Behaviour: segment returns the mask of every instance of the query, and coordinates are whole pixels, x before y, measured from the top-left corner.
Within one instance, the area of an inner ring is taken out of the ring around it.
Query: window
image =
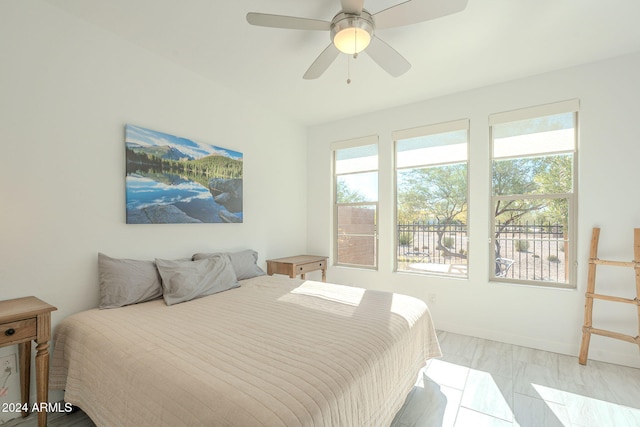
[[[468,119],[394,132],[396,165],[396,270],[400,271],[461,277],[467,277],[468,243],[467,217],[468,213]]]
[[[553,104],[491,115],[490,121],[492,169],[491,254],[490,268],[492,280],[560,287],[575,287],[575,215],[577,128],[578,100],[572,100]]]
[[[378,137],[367,137],[361,139],[339,142],[333,144],[334,160],[334,223],[335,227],[334,256],[336,265],[369,268],[377,268],[377,261],[378,253],[377,249],[378,185]]]

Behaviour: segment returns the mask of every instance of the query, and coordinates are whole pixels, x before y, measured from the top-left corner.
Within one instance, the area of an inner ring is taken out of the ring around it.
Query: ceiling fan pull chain
[[[355,60],[358,50],[358,46],[357,41],[358,37],[358,32],[354,27],[354,35],[353,39],[354,43],[354,58]]]
[[[357,41],[358,32],[354,30],[354,49],[353,58],[356,59],[358,58],[358,54]]]
[[[357,58],[357,31],[354,30],[354,50],[353,59]],[[347,84],[351,84],[350,73],[350,69],[351,55],[347,55],[348,65],[348,75]]]

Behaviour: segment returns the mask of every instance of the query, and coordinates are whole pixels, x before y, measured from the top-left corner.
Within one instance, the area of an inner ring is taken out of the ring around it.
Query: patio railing
[[[495,276],[524,280],[539,280],[557,282],[568,282],[566,265],[567,261],[568,244],[562,224],[524,222],[520,224],[497,224],[495,232],[496,240],[495,251],[496,265]],[[464,224],[406,223],[397,225],[397,251],[398,269],[403,270],[416,270],[429,271],[424,265],[443,264],[455,265],[454,275],[466,275],[468,248],[467,226]]]

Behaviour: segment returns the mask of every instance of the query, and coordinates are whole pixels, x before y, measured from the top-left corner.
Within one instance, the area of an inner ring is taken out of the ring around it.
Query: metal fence
[[[568,244],[562,224],[524,222],[520,224],[507,224],[497,223],[495,231],[496,242],[495,249],[496,267],[495,276],[524,280],[537,280],[567,283],[568,279],[567,259],[568,253]],[[398,269],[432,271],[424,266],[445,264],[456,265],[455,275],[466,275],[468,244],[467,226],[463,224],[438,224],[406,223],[397,225],[397,251]]]
[[[504,276],[515,279],[545,281],[561,283],[567,283],[569,270],[567,266],[568,258],[568,242],[564,227],[560,224],[526,222],[522,224],[496,224],[496,258],[508,259],[513,261],[513,265]]]
[[[409,261],[422,261],[441,264],[448,264],[455,262],[466,264],[467,252],[467,226],[463,224],[449,224],[445,225],[412,223],[410,224],[398,224],[397,229],[398,237],[398,257],[407,259]]]

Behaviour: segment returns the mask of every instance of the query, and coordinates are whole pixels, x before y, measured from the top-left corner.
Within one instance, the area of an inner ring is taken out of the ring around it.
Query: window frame
[[[394,254],[393,271],[402,274],[412,274],[412,275],[441,277],[453,279],[465,280],[469,280],[470,252],[471,231],[470,229],[469,218],[471,217],[470,192],[469,177],[470,179],[470,118],[461,119],[433,124],[401,130],[392,131],[393,151],[393,201],[394,205],[393,212],[393,224],[394,230],[393,247],[392,249]],[[419,165],[398,167],[398,144],[401,140],[447,133],[457,131],[466,131],[466,195],[467,217],[466,229],[467,241],[467,269],[465,275],[456,274],[445,272],[401,270],[398,267],[398,249],[399,245],[398,226],[398,174],[399,170],[414,169],[432,167],[440,167],[450,165],[460,164],[463,162],[453,161],[446,161],[419,166]]]
[[[488,241],[489,255],[489,282],[505,283],[555,289],[577,289],[577,231],[578,187],[579,121],[579,99],[573,99],[548,104],[491,114],[488,121],[489,127],[489,237]],[[567,234],[569,254],[569,259],[565,267],[568,271],[568,283],[505,277],[496,276],[495,232],[496,226],[495,210],[496,202],[500,200],[526,200],[528,199],[566,199],[568,204],[567,223]],[[568,193],[547,193],[504,195],[495,195],[493,185],[494,160],[503,160],[550,156],[572,154],[572,191]],[[559,151],[542,151],[525,155],[494,157],[494,146],[493,127],[497,125],[561,114],[569,114],[570,112],[573,116],[574,131],[573,148]]]
[[[380,177],[380,163],[379,159],[380,153],[379,139],[378,134],[364,137],[334,142],[331,144],[332,166],[332,218],[333,224],[331,241],[334,266],[379,271],[379,230],[380,226],[379,221]],[[338,203],[337,196],[337,192],[338,176],[353,174],[351,173],[337,174],[336,169],[337,151],[352,148],[362,147],[376,145],[378,161],[376,169],[358,171],[357,173],[368,173],[375,172],[377,175],[377,196],[375,202],[364,202]],[[357,237],[373,237],[374,241],[373,249],[374,251],[374,265],[368,265],[348,263],[340,263],[338,255],[339,246],[338,241],[340,236],[339,231],[338,211],[340,206],[351,206],[355,207],[366,206],[372,206],[374,210],[375,225],[373,234],[342,234]]]

